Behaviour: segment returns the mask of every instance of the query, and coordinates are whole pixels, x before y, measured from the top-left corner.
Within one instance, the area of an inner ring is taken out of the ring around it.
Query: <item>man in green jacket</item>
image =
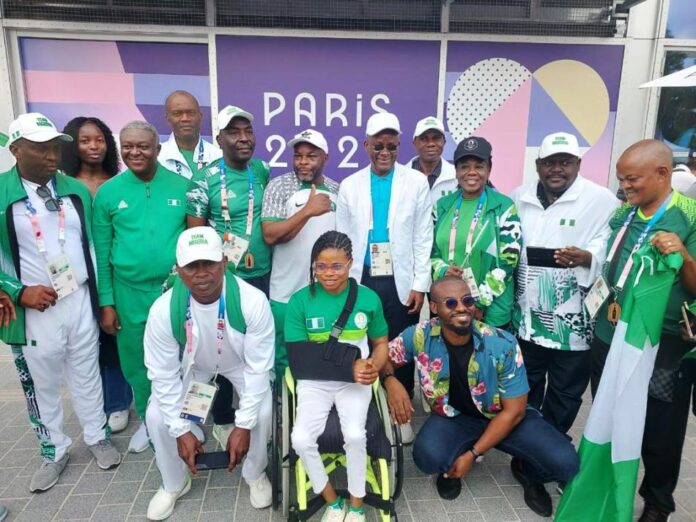
[[[20,115],[10,126],[10,150],[18,162],[14,168],[0,175],[0,290],[8,294],[17,312],[13,321],[0,323],[0,340],[10,345],[27,403],[30,421],[40,443],[42,462],[30,481],[29,491],[44,491],[55,485],[69,458],[70,437],[63,431],[63,414],[60,389],[64,370],[76,414],[84,431],[84,439],[100,468],[107,469],[120,463],[121,456],[109,440],[110,432],[103,409],[103,398],[98,363],[98,341],[99,329],[96,319],[98,311],[95,270],[93,263],[91,232],[91,197],[84,185],[56,170],[60,160],[61,141],[72,141],[69,136],[59,133],[52,122],[38,112]]]
[[[135,121],[126,125],[120,132],[121,155],[128,170],[103,184],[95,196],[93,229],[99,280],[99,299],[102,327],[108,333],[116,335],[120,360],[125,378],[133,389],[136,413],[143,420],[150,393],[150,384],[144,362],[143,341],[145,325],[151,304],[162,294],[162,285],[174,267],[176,239],[185,228],[186,193],[188,181],[160,165],[156,159],[160,148],[158,131],[150,124],[143,121]],[[148,438],[143,424],[131,439],[128,450],[136,452],[147,450]]]

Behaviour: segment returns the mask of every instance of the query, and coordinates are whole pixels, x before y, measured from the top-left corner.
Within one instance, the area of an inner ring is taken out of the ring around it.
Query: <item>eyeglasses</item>
[[[393,152],[398,150],[398,145],[391,144],[387,144],[386,147],[384,144],[378,143],[379,144],[374,144],[372,148],[376,152],[380,152],[386,149],[389,152]]]
[[[62,203],[62,200],[58,198],[54,198],[49,188],[45,185],[44,185],[37,188],[36,191],[37,195],[43,199],[45,206],[48,211],[54,212],[59,211]]]
[[[545,168],[551,168],[557,165],[563,168],[567,168],[576,165],[577,160],[573,159],[555,160],[547,159],[539,160],[539,165]]]
[[[330,271],[335,273],[339,273],[344,271],[347,265],[342,263],[324,264],[326,263],[314,263],[313,268],[314,266],[314,270],[317,274],[324,273]]]
[[[470,307],[474,306],[477,301],[470,293],[459,298],[451,297],[447,297],[439,301],[444,304],[447,308],[451,310],[455,310],[460,302],[466,307]]]

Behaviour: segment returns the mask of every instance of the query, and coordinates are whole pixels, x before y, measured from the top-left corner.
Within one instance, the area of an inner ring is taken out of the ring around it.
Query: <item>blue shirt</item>
[[[528,394],[529,388],[521,351],[514,337],[507,332],[475,321],[472,325],[472,336],[474,344],[474,350],[468,365],[467,378],[473,402],[478,410],[486,417],[491,419],[502,410],[501,398],[513,398]],[[399,366],[415,360],[422,391],[434,413],[447,417],[453,417],[462,413],[449,404],[450,368],[448,351],[441,334],[441,328],[438,317],[407,328],[389,344],[389,358],[394,365]]]
[[[392,183],[394,175],[393,167],[385,176],[378,176],[372,170],[370,177],[370,185],[372,204],[372,215],[373,227],[368,233],[368,246],[363,264],[370,267],[370,245],[373,243],[389,242],[388,221]]]

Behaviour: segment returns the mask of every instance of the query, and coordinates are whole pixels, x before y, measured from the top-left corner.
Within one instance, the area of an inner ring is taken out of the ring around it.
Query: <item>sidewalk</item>
[[[39,463],[37,441],[29,425],[22,393],[9,349],[0,344],[0,501],[11,509],[8,520],[43,522],[51,520],[144,521],[148,502],[161,483],[151,450],[138,454],[127,454],[119,468],[103,472],[98,468],[81,438],[81,430],[66,394],[64,400],[67,433],[73,438],[69,464],[55,487],[45,493],[30,494],[28,488],[30,478]],[[482,463],[476,465],[458,499],[451,501],[440,501],[433,480],[416,470],[408,447],[405,452],[405,479],[403,496],[397,503],[399,520],[405,522],[487,521],[492,522],[548,520],[537,516],[524,505],[522,489],[510,473],[508,456],[496,451],[487,454]],[[178,502],[171,521],[202,522],[227,521],[281,521],[283,516],[270,510],[254,510],[249,503],[248,489],[237,470],[232,474],[220,470],[211,472],[202,472],[194,479],[191,491]],[[680,481],[676,495],[678,507],[670,522],[696,521],[696,419],[692,416],[685,444]],[[129,429],[113,437],[119,451],[125,451],[131,433],[137,426],[132,414]],[[578,440],[589,406],[586,400],[572,433],[574,440]],[[423,422],[424,417],[420,407],[415,426]],[[636,501],[636,519],[642,508],[642,502]],[[369,510],[368,520],[377,520],[375,511]],[[206,443],[206,449],[212,449],[215,441]],[[559,500],[553,491],[554,505]]]

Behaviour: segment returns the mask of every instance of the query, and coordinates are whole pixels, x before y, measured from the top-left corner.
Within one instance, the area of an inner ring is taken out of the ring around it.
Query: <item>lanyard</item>
[[[38,250],[41,254],[45,255],[47,251],[43,234],[40,224],[38,213],[36,209],[27,197],[24,201],[26,209],[25,213],[29,219],[32,227]],[[64,251],[65,239],[65,215],[62,200],[58,198],[56,198],[59,203],[59,210],[58,214],[59,220],[59,228],[58,237],[61,248],[61,251]],[[54,191],[57,195],[56,188],[55,179],[53,179]]]
[[[219,370],[219,364],[224,341],[225,325],[225,303],[224,294],[220,294],[217,323],[217,332],[216,341],[218,358],[216,364],[215,376],[216,378]],[[192,329],[191,296],[190,290],[187,297],[186,320],[185,324],[186,342],[185,350],[190,359],[193,350]]]
[[[615,286],[615,294],[621,291],[633,266],[633,254],[641,247],[651,230],[659,219],[663,216],[672,197],[672,192],[665,200],[654,215],[650,219],[641,233],[632,249],[628,259]],[[638,207],[634,207],[628,215],[613,242],[606,261],[610,266],[610,272],[612,267],[619,260],[615,258],[619,245],[623,243],[629,226],[637,213]]]
[[[229,240],[227,229],[230,224],[231,218],[229,212],[227,187],[226,178],[226,166],[223,158],[220,159],[221,207],[222,216],[225,222],[225,241]],[[246,225],[245,233],[248,239],[251,236],[253,220],[254,206],[254,193],[253,174],[251,168],[247,166],[248,192],[248,203]]]
[[[204,151],[203,140],[199,139],[197,167],[199,171],[204,165]],[[179,160],[174,160],[176,165],[177,173],[182,176],[182,164]]]
[[[485,190],[484,190],[479,197],[478,203],[468,231],[465,249],[466,258],[469,256],[473,247],[473,239],[474,233],[478,225],[487,196]],[[451,264],[454,262],[454,254],[457,228],[458,224],[460,211],[463,200],[462,194],[460,193],[454,213],[450,229],[448,255],[448,263]]]

